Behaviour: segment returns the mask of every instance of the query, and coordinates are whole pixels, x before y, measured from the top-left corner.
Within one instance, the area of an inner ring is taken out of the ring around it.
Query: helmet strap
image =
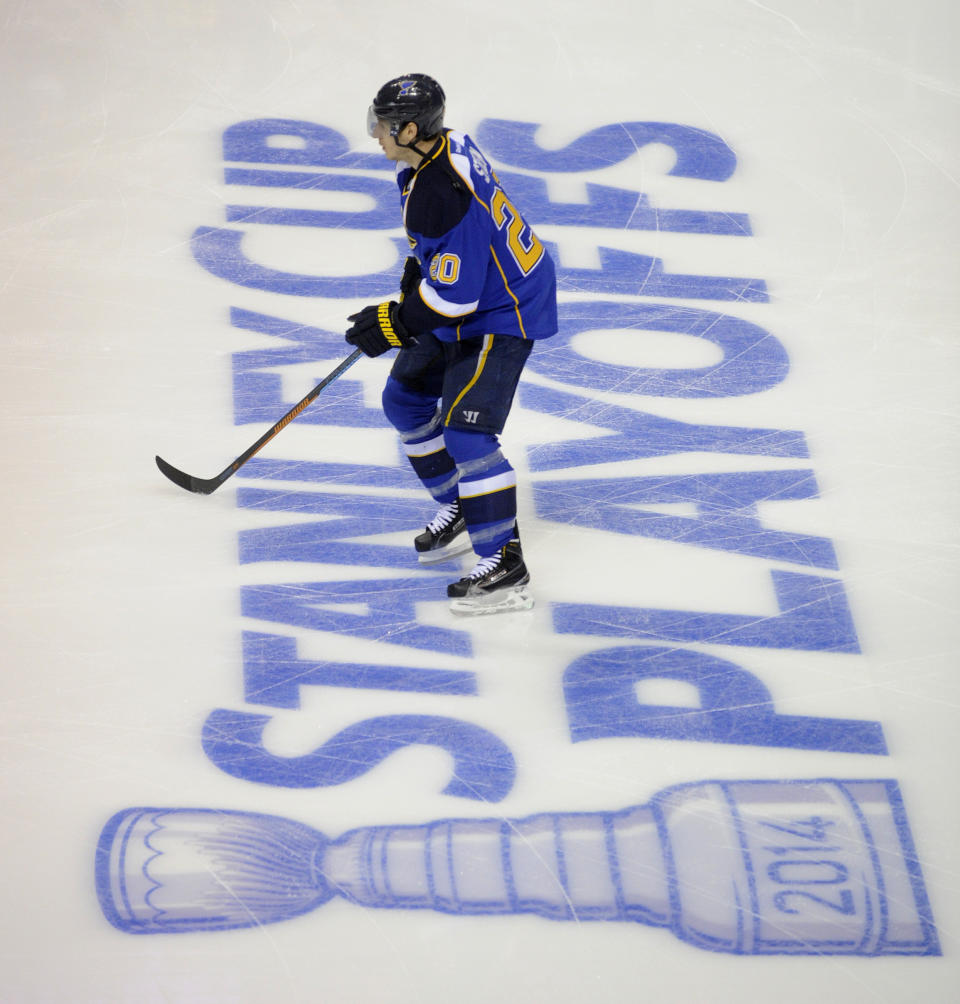
[[[398,138],[400,132],[410,123],[408,122],[400,126],[394,136],[394,140],[397,145],[411,150],[420,157],[421,163],[428,158],[433,149],[434,143],[426,154],[417,148],[417,143],[422,141],[419,134],[419,126],[417,127],[418,131],[417,136],[409,143],[401,143]]]

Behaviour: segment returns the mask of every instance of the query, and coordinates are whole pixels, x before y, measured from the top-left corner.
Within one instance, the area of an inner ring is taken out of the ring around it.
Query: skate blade
[[[477,616],[527,610],[534,606],[534,599],[525,584],[509,590],[498,591],[492,594],[482,594],[468,597],[454,598],[450,600],[450,611],[457,616]]]
[[[433,564],[449,560],[462,554],[472,551],[472,545],[468,537],[466,540],[456,540],[444,548],[438,549],[432,551],[424,552],[418,554],[418,559],[421,564]]]

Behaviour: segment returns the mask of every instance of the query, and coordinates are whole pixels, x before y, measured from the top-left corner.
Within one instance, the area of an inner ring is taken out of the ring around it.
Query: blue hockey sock
[[[483,433],[471,433],[448,427],[443,431],[448,451],[455,458],[459,477],[459,497],[473,548],[480,557],[492,556],[514,536],[516,520],[516,479],[514,470],[504,456],[495,436]]]
[[[458,497],[458,471],[455,463],[445,447],[442,428],[438,417],[426,430],[414,430],[409,433],[401,433],[402,447],[411,465],[423,484],[437,502],[441,504],[452,502]]]
[[[382,399],[385,415],[399,432],[403,449],[414,471],[435,500],[441,504],[453,502],[457,497],[457,484],[458,476],[456,466],[446,447],[436,398],[419,392],[390,377],[385,386]]]

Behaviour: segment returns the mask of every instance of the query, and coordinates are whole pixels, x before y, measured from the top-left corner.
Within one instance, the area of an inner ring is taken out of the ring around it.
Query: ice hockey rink
[[[8,0],[2,5],[3,173],[0,254],[5,492],[0,1000],[5,1004],[438,1004],[442,1002],[955,1002],[960,982],[957,659],[958,12],[947,0],[664,0],[405,5],[381,2]],[[474,137],[558,266],[561,333],[534,348],[503,441],[520,481],[520,523],[537,606],[527,612],[463,620],[448,611],[444,586],[472,563],[418,567],[410,540],[433,514],[378,407],[389,359],[362,359],[213,495],[188,494],[159,474],[154,455],[203,478],[223,470],[345,357],[345,316],[395,294],[405,246],[390,167],[365,133],[365,110],[381,82],[413,70],[433,74],[447,91],[447,124]]]

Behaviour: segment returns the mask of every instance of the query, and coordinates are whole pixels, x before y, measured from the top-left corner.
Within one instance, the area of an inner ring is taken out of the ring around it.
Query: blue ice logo
[[[287,919],[312,910],[337,895],[365,907],[431,909],[456,914],[535,914],[555,920],[631,921],[671,929],[678,938],[704,949],[747,955],[768,954],[939,955],[936,933],[896,781],[823,779],[784,781],[707,781],[666,788],[645,804],[614,812],[550,813],[519,819],[446,819],[420,825],[362,827],[333,840],[302,823],[263,814],[203,809],[132,808],[118,813],[104,827],[97,850],[96,875],[100,904],[109,921],[123,931],[142,934],[239,928]]]

